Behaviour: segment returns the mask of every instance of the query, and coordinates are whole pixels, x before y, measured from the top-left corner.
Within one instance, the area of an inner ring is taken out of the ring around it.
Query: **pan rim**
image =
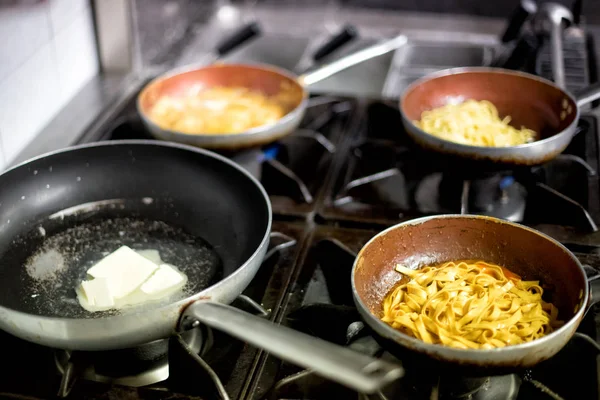
[[[17,168],[23,167],[35,161],[51,156],[88,148],[127,145],[154,146],[173,148],[194,152],[223,162],[244,175],[254,184],[262,195],[267,207],[268,218],[264,235],[254,252],[229,275],[216,283],[204,289],[178,301],[154,307],[102,317],[79,318],[47,316],[28,313],[0,305],[0,315],[4,312],[29,318],[33,317],[37,320],[41,320],[56,323],[64,321],[104,321],[115,323],[122,319],[127,319],[177,309],[179,315],[183,306],[205,298],[205,292],[222,286],[226,286],[228,282],[236,279],[259,255],[269,242],[272,225],[272,206],[268,195],[262,184],[246,170],[231,160],[209,150],[179,143],[155,140],[135,139],[127,140],[108,140],[71,146],[39,155],[18,164],[4,171],[0,176],[5,174]]]
[[[585,280],[586,275],[582,265],[578,258],[562,244],[547,234],[521,224],[488,216],[469,214],[442,214],[417,218],[399,223],[385,229],[374,236],[362,247],[355,258],[351,272],[351,282],[354,301],[361,314],[372,317],[366,321],[377,331],[383,330],[385,336],[404,346],[403,341],[408,342],[418,348],[424,347],[434,351],[442,352],[448,354],[454,354],[458,357],[467,357],[474,354],[481,356],[506,353],[508,351],[517,352],[539,346],[560,336],[570,329],[572,325],[581,321],[588,307],[589,295],[589,284],[585,285],[582,301],[583,306],[557,330],[540,338],[525,343],[490,349],[463,349],[446,346],[439,344],[430,344],[396,330],[384,322],[369,310],[358,293],[356,287],[355,276],[359,260],[362,256],[363,251],[367,248],[376,240],[389,232],[404,226],[417,225],[431,220],[442,219],[479,219],[509,225],[513,227],[523,229],[540,236],[561,248],[575,262]],[[399,336],[401,341],[395,340]]]
[[[553,82],[549,80],[535,75],[520,71],[515,71],[502,68],[492,67],[456,67],[441,70],[426,75],[416,80],[406,87],[399,101],[399,110],[404,121],[410,124],[412,128],[427,136],[443,144],[450,144],[454,147],[460,149],[464,149],[468,151],[484,151],[488,153],[498,153],[503,154],[512,150],[535,148],[554,141],[566,134],[570,134],[574,126],[576,126],[581,116],[581,111],[574,96],[568,91],[561,88]],[[440,138],[425,131],[416,126],[404,111],[403,105],[408,94],[421,84],[429,81],[447,76],[465,74],[467,73],[488,73],[508,75],[512,75],[534,80],[552,87],[562,92],[575,105],[575,116],[573,120],[569,125],[559,132],[547,138],[515,146],[507,146],[501,147],[489,146],[481,146],[471,145],[454,142]]]
[[[288,70],[264,63],[239,63],[218,62],[206,64],[192,64],[178,68],[160,75],[149,81],[136,96],[136,109],[142,120],[152,128],[151,132],[155,129],[177,137],[187,138],[194,137],[206,139],[223,137],[246,138],[263,134],[277,126],[285,124],[295,119],[307,107],[309,94],[306,87],[299,82],[299,76],[294,74]],[[208,134],[204,133],[196,134],[186,133],[169,129],[162,128],[151,119],[143,109],[141,102],[144,93],[157,83],[175,76],[203,69],[222,68],[228,68],[230,67],[238,67],[257,69],[278,74],[283,76],[291,80],[302,89],[303,93],[301,102],[295,107],[275,122],[255,127],[240,133]]]

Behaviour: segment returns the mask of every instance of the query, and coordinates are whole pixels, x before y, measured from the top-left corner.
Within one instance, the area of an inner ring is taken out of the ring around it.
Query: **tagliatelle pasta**
[[[475,262],[449,262],[437,267],[425,267],[416,271],[399,265],[395,269],[411,279],[398,286],[384,298],[381,320],[404,333],[428,343],[439,344],[457,348],[470,349],[489,349],[529,342],[550,333],[563,323],[557,319],[558,311],[555,306],[542,300],[543,290],[537,281],[524,281],[517,275],[497,265],[479,261]]]
[[[492,147],[504,147],[521,145],[534,141],[537,133],[524,127],[517,129],[508,124],[511,120],[510,115],[500,119],[497,108],[489,101],[467,100],[459,104],[449,104],[423,112],[419,121],[414,121],[414,124],[425,132],[445,140],[466,145]]]

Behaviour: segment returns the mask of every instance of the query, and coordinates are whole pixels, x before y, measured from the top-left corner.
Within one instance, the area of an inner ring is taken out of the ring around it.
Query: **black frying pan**
[[[401,368],[274,324],[226,305],[245,289],[260,266],[267,249],[271,224],[271,206],[264,189],[251,175],[228,159],[207,151],[182,145],[149,141],[115,141],[81,146],[52,153],[24,163],[0,175],[0,328],[29,341],[56,348],[87,351],[126,348],[168,337],[179,327],[195,326],[201,322],[226,331],[275,354],[361,391],[373,391],[402,374]],[[92,264],[124,244],[139,249],[158,249],[164,261],[180,268],[188,276],[188,283],[179,294],[159,302],[122,310],[91,313],[80,308],[74,291]]]

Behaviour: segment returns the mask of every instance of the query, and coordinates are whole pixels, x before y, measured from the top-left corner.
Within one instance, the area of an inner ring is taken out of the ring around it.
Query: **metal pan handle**
[[[600,81],[591,85],[579,92],[575,96],[575,100],[579,108],[590,103],[596,100],[600,99]]]
[[[583,266],[586,273],[589,290],[588,305],[587,304],[588,310],[594,305],[600,302],[600,274],[597,270],[590,266],[584,264]]]
[[[299,77],[299,81],[302,85],[309,86],[353,66],[376,57],[386,54],[403,46],[407,43],[407,36],[401,35],[391,39],[372,45],[320,67]]]
[[[185,309],[182,318],[182,327],[194,326],[200,322],[238,338],[263,349],[280,358],[312,370],[316,373],[360,392],[365,393],[372,393],[403,376],[405,372],[401,366],[368,356],[363,354],[302,333],[241,311],[233,307],[217,303],[204,301],[197,301]]]
[[[565,20],[572,23],[573,17],[569,9],[559,4],[553,3],[545,3],[540,8],[541,17],[547,19],[550,24],[550,35],[551,57],[551,61],[553,76],[555,84],[564,90],[566,89],[564,64],[563,43],[563,23]]]

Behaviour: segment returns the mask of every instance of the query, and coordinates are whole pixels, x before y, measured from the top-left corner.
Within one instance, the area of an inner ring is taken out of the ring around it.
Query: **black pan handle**
[[[538,38],[534,35],[523,35],[518,40],[516,44],[507,57],[503,57],[491,66],[514,70],[519,70],[527,65],[528,62],[534,58],[540,46]]]
[[[216,49],[218,56],[222,56],[228,53],[248,40],[252,38],[260,33],[260,27],[258,23],[253,22],[235,31],[219,43]]]
[[[537,4],[535,0],[521,0],[516,8],[510,16],[508,24],[501,38],[502,43],[507,43],[514,40],[518,37],[523,26],[529,17],[537,12]]]
[[[583,0],[575,0],[572,6],[571,10],[573,17],[573,21],[575,25],[579,25],[581,22],[581,16],[583,8]]]
[[[353,39],[358,36],[358,31],[354,26],[350,25],[345,25],[342,30],[331,38],[325,43],[318,48],[314,53],[312,57],[313,61],[319,61]]]

